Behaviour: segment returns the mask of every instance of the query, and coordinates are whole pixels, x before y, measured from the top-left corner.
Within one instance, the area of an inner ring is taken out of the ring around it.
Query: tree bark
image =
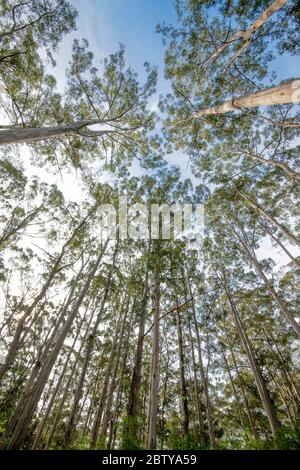
[[[179,355],[179,367],[180,375],[181,393],[181,397],[183,417],[182,426],[183,436],[187,437],[189,430],[189,419],[188,398],[188,394],[186,381],[185,374],[185,364],[184,351],[182,329],[180,314],[177,308],[176,312],[176,324],[178,341]],[[178,308],[178,304],[179,306],[177,294],[176,297],[176,304]]]
[[[148,288],[148,260],[147,265],[146,272],[144,288],[142,304],[140,310],[139,328],[136,351],[134,360],[134,364],[129,395],[127,409],[127,415],[130,417],[135,417],[137,409],[140,385],[141,381],[142,363],[144,345],[145,329],[145,324],[147,307],[149,295]]]
[[[104,308],[109,292],[112,279],[112,275],[115,261],[115,256],[112,267],[112,268],[108,274],[107,281],[102,298],[99,310],[97,316],[96,321],[90,334],[87,340],[85,355],[81,372],[79,380],[75,391],[74,398],[71,410],[70,415],[66,428],[64,438],[64,442],[66,447],[68,447],[70,443],[75,429],[75,425],[84,384],[86,374],[93,350],[95,337],[97,336],[97,332],[102,316]]]
[[[76,122],[63,126],[50,127],[30,128],[15,128],[3,130],[0,130],[0,146],[3,145],[15,144],[24,143],[30,143],[68,135],[69,134],[76,134],[80,135],[80,130],[89,125],[100,124],[103,122],[98,119],[88,119]],[[104,135],[107,131],[103,131]],[[100,135],[100,132],[97,134]]]
[[[278,429],[280,425],[274,408],[272,404],[264,381],[260,370],[256,362],[249,339],[247,335],[230,292],[227,282],[225,272],[223,272],[223,284],[235,322],[240,339],[246,353],[249,363],[263,406],[266,413],[273,436],[275,436]]]
[[[245,50],[247,46],[251,41],[252,36],[258,29],[262,27],[269,18],[286,4],[288,0],[275,0],[260,16],[251,26],[248,30],[239,30],[223,44],[210,56],[210,59],[214,59],[224,52],[228,47],[236,41],[241,39],[247,41],[235,54],[234,58],[238,57]]]
[[[193,369],[194,389],[196,408],[198,417],[199,433],[199,437],[202,444],[204,444],[206,440],[206,438],[204,428],[204,422],[202,412],[202,402],[200,396],[199,386],[198,382],[197,373],[196,361],[194,347],[194,342],[192,334],[191,323],[190,319],[188,319],[189,336],[191,348],[192,358]]]
[[[294,180],[299,181],[300,181],[300,173],[299,173],[294,170],[288,165],[286,163],[275,160],[264,158],[261,156],[250,152],[244,151],[240,151],[239,153],[255,160],[257,160],[263,163],[271,166],[275,168],[279,168],[285,172],[288,177]]]
[[[45,283],[42,287],[39,293],[35,298],[31,305],[27,307],[24,313],[18,322],[17,325],[14,336],[10,344],[6,358],[5,363],[0,368],[0,383],[6,373],[10,368],[16,356],[18,351],[24,340],[24,336],[22,339],[22,334],[24,330],[27,319],[28,320],[38,304],[42,301],[50,287],[52,282],[57,274],[61,271],[62,267],[60,266],[65,254],[67,247],[71,244],[74,239],[76,235],[85,223],[87,219],[91,215],[93,211],[86,217],[82,220],[74,230],[71,236],[63,245],[59,255],[56,259]]]
[[[37,368],[39,371],[38,378],[30,389],[29,393],[24,391],[15,410],[10,419],[8,424],[6,433],[9,440],[8,449],[16,449],[20,448],[28,430],[33,416],[46,383],[65,340],[81,305],[89,289],[91,283],[100,264],[103,254],[103,250],[98,257],[81,291],[64,324],[51,352]],[[31,378],[29,378],[27,383],[31,383]],[[33,374],[37,373],[33,370]]]
[[[300,247],[300,240],[294,235],[284,226],[280,223],[273,217],[271,216],[263,209],[258,205],[254,203],[247,197],[242,193],[239,190],[238,195],[240,196],[255,210],[261,214],[264,218],[268,220],[275,226],[293,243]]]
[[[101,425],[100,434],[104,442],[105,442],[109,424],[110,422],[112,411],[113,398],[116,385],[117,374],[119,369],[119,365],[121,357],[121,353],[123,345],[123,340],[125,331],[127,324],[127,318],[130,301],[129,297],[125,309],[125,314],[124,316],[117,348],[116,354],[116,358],[111,374],[111,380],[109,388],[107,395],[107,400],[103,417]],[[134,305],[131,310],[131,314],[128,322],[130,327],[132,323],[132,318],[134,309]],[[125,352],[128,346],[129,338],[129,333],[126,339],[125,348]]]
[[[194,303],[193,299],[191,304],[195,330],[196,334],[198,351],[198,358],[200,370],[202,384],[204,389],[205,402],[208,427],[209,435],[210,447],[214,450],[216,447],[216,441],[214,427],[211,402],[209,391],[208,379],[204,369],[202,354],[202,343],[199,331],[198,325]]]
[[[158,403],[159,367],[159,329],[160,307],[160,264],[159,259],[156,262],[155,285],[155,308],[153,317],[152,346],[152,360],[150,382],[150,391],[149,414],[149,421],[148,442],[147,446],[149,450],[156,450],[157,421]]]
[[[292,262],[294,262],[296,266],[300,268],[300,260],[296,259],[291,253],[280,240],[280,239],[273,234],[271,230],[264,226],[263,227],[263,228],[269,235],[278,245],[287,255],[290,258]]]
[[[91,437],[91,442],[90,447],[95,448],[97,441],[102,420],[103,413],[107,397],[108,388],[110,382],[112,369],[114,362],[121,329],[121,324],[123,320],[123,308],[119,315],[119,316],[112,344],[111,351],[106,369],[105,375],[103,381],[103,385],[100,399],[97,407],[95,416],[92,428]]]
[[[236,373],[239,380],[239,384],[241,389],[248,418],[250,427],[252,431],[253,435],[253,436],[256,440],[258,437],[253,418],[249,404],[244,387],[243,380],[240,373],[237,363],[233,348],[230,340],[228,332],[225,326],[224,321],[223,323],[223,327],[226,337],[227,341],[227,345],[230,351]]]
[[[255,107],[275,105],[292,103],[296,103],[300,101],[300,78],[297,78],[277,86],[253,93],[230,99],[222,104],[199,111],[194,115],[196,118],[208,115],[224,114],[230,111],[239,110],[242,108],[251,108]]]
[[[252,250],[240,236],[233,227],[231,227],[234,234],[240,243],[244,252],[248,256],[254,267],[254,268],[264,283],[270,295],[274,300],[278,308],[282,313],[294,331],[297,336],[300,337],[300,325],[296,321],[292,313],[290,312],[285,303],[277,293],[262,269],[253,249]]]
[[[65,377],[66,372],[68,368],[70,359],[76,343],[78,339],[83,322],[83,318],[78,329],[76,335],[70,348],[66,358],[60,375],[50,399],[47,407],[39,424],[32,447],[32,451],[39,447],[40,441],[44,431],[45,425],[50,414],[56,398],[60,387]]]

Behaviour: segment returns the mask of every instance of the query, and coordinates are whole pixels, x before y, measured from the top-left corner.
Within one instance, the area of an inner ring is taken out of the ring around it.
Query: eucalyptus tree
[[[19,2],[12,0],[6,0],[1,3],[0,18],[0,71],[2,115],[1,119],[9,120],[8,127],[24,128],[30,121],[33,125],[36,119],[42,119],[43,115],[47,115],[47,100],[49,106],[55,80],[51,77],[46,75],[41,55],[43,50],[54,64],[53,54],[57,49],[64,35],[68,33],[75,28],[77,12],[70,2],[66,0],[31,0],[23,2]],[[6,121],[1,128],[5,130]]]

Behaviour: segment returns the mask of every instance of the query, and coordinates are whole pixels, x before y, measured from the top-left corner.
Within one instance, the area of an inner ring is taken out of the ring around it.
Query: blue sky
[[[129,65],[138,72],[142,82],[143,77],[143,65],[145,61],[156,64],[159,69],[158,93],[167,93],[170,89],[170,84],[163,78],[164,70],[164,49],[161,36],[155,30],[158,23],[176,24],[176,15],[172,0],[71,0],[78,12],[77,30],[66,36],[61,45],[57,57],[57,66],[54,73],[58,81],[58,85],[62,89],[65,82],[65,70],[71,55],[71,50],[73,39],[87,38],[94,53],[96,67],[102,59],[118,49],[120,42],[126,47],[126,57]],[[299,65],[296,59],[287,55],[281,56],[277,57],[273,64],[274,69],[278,75],[277,81],[293,77],[299,76]],[[213,9],[214,14],[217,14],[217,9]]]
[[[142,65],[145,60],[156,63],[160,66],[163,66],[163,49],[160,35],[155,32],[156,25],[164,20],[167,23],[176,23],[176,15],[172,4],[172,0],[74,0],[72,2],[79,12],[79,23],[78,32],[89,39],[94,50],[101,56],[106,55],[116,50],[120,42],[126,46],[127,56],[130,63],[136,70],[140,71]]]
[[[101,60],[117,50],[121,42],[125,46],[127,63],[139,74],[139,79],[141,83],[145,77],[143,63],[147,61],[158,66],[158,76],[157,93],[149,99],[149,109],[157,111],[159,94],[167,94],[170,90],[170,83],[164,79],[164,61],[165,47],[162,43],[162,36],[156,32],[156,26],[161,23],[176,25],[176,15],[173,0],[70,0],[78,11],[77,29],[63,39],[56,57],[57,65],[52,72],[57,79],[59,90],[63,91],[65,84],[65,72],[70,60],[73,40],[84,38],[88,39],[90,47],[94,54],[94,64],[99,68]],[[273,68],[277,74],[276,82],[289,78],[299,76],[299,65],[295,59],[286,55],[278,57],[277,53],[277,57],[273,64]],[[188,157],[181,152],[177,152],[166,158],[168,162],[180,166],[182,178],[189,178],[196,184],[195,177],[191,174]],[[141,174],[138,162],[133,162],[133,173]],[[218,15],[218,9],[212,9],[213,15]]]
[[[143,63],[146,61],[157,64],[159,68],[159,78],[156,97],[152,98],[152,104],[154,108],[160,93],[166,93],[170,88],[169,83],[163,78],[164,62],[164,49],[161,36],[155,32],[156,25],[163,21],[167,24],[176,24],[176,16],[172,0],[71,0],[79,13],[77,30],[66,36],[62,43],[56,56],[57,66],[52,72],[58,81],[59,88],[63,89],[65,82],[65,70],[71,56],[72,41],[76,38],[87,38],[94,53],[96,67],[100,60],[118,49],[119,43],[123,43],[126,49],[127,62],[139,73],[142,80],[143,70]],[[55,183],[64,188],[64,192],[73,200],[76,195],[81,199],[80,187],[76,174],[63,174],[63,181],[60,181],[60,175],[51,175],[45,170],[46,181]],[[299,76],[299,65],[294,58],[285,56],[276,60],[274,67],[278,74],[278,81],[291,77]],[[183,179],[190,178],[197,184],[196,180],[191,174],[187,156],[181,152],[177,152],[167,158],[168,162],[180,166]],[[268,252],[278,262],[282,260],[282,254],[276,253],[269,243],[264,242],[257,255],[265,257]],[[141,174],[140,165],[133,163],[133,173]],[[32,174],[37,170],[30,167],[28,171]],[[42,169],[38,169],[42,177]]]
[[[95,55],[95,64],[111,53],[117,51],[120,42],[125,46],[128,64],[139,73],[141,80],[143,76],[143,65],[145,61],[156,64],[159,68],[159,78],[158,89],[159,93],[165,93],[170,87],[163,78],[164,49],[161,36],[155,32],[157,24],[164,21],[168,24],[176,24],[176,15],[172,0],[71,0],[78,11],[78,26],[76,31],[66,37],[61,44],[57,63],[56,76],[59,71],[58,79],[63,85],[63,74],[71,53],[71,45],[74,38],[87,38]]]

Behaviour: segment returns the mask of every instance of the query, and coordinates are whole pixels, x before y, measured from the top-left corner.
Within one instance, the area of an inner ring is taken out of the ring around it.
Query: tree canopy
[[[127,60],[125,44],[101,61],[85,39],[75,39],[65,72],[64,91],[58,90],[55,64],[63,37],[76,29],[77,12],[70,0],[2,0],[0,7],[0,285],[0,449],[300,449],[299,411],[300,263],[299,77],[278,78],[274,64],[283,56],[296,61],[299,54],[300,3],[295,0],[173,0],[178,19],[176,25],[157,25],[165,50],[165,76],[171,91],[160,95],[158,111],[153,111],[149,102],[157,91],[158,68],[145,60],[143,82]],[[188,233],[167,239],[163,234],[176,229],[176,209],[185,205],[203,205],[205,223],[201,249],[187,250]],[[124,216],[137,237],[109,237],[114,228],[106,213],[111,205],[118,209],[125,198],[129,209]],[[141,236],[141,220],[151,234],[151,222],[143,213],[152,205],[162,211],[171,207],[169,220],[162,218],[158,238]],[[43,171],[60,174],[75,172],[81,191],[54,183]],[[168,163],[168,156],[175,155],[191,164],[192,176],[184,179],[179,167]]]

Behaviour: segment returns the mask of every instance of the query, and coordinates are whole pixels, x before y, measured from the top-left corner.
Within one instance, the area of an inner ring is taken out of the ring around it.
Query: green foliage
[[[138,442],[137,437],[137,432],[139,424],[139,420],[137,417],[127,416],[123,418],[122,427],[122,441],[121,450],[138,450],[144,448],[144,444]]]

